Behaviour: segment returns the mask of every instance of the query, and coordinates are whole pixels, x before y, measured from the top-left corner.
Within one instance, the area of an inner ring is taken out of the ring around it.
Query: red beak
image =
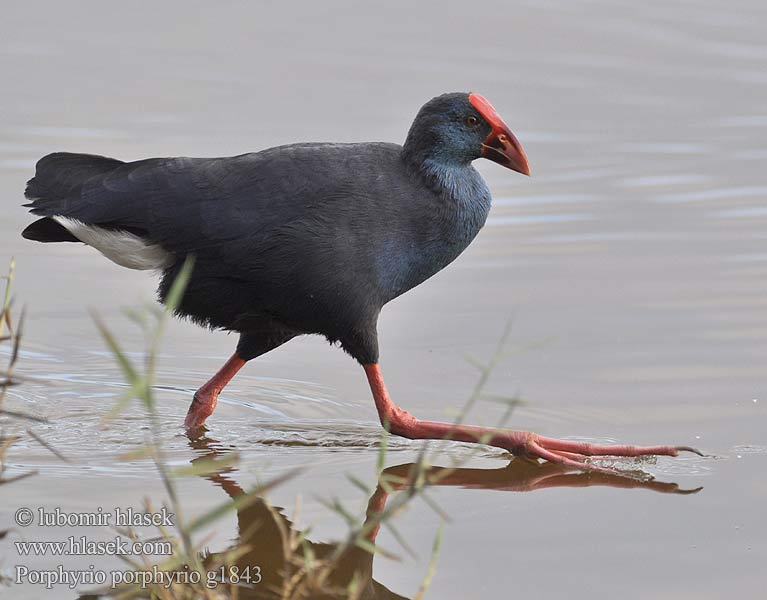
[[[491,132],[483,143],[481,156],[498,163],[505,167],[529,176],[530,170],[526,155],[520,143],[489,102],[479,94],[473,93],[468,95],[470,102],[491,127]]]

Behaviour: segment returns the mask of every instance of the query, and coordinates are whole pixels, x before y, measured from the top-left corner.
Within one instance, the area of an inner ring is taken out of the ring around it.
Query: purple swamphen
[[[157,158],[127,162],[95,155],[56,153],[41,158],[25,192],[31,212],[42,217],[23,230],[23,237],[42,242],[83,242],[125,268],[160,270],[159,298],[164,300],[187,255],[195,256],[195,266],[177,312],[204,326],[240,332],[236,351],[216,374],[196,392],[184,423],[189,430],[199,428],[214,410],[219,393],[245,363],[302,334],[319,334],[338,344],[364,367],[382,424],[392,433],[414,439],[449,439],[493,445],[517,454],[575,466],[600,469],[586,461],[589,456],[675,455],[688,447],[605,446],[543,437],[534,433],[419,420],[394,404],[387,393],[379,366],[377,320],[382,306],[442,270],[468,246],[485,223],[491,204],[491,192],[471,161],[482,157],[529,176],[528,160],[519,142],[488,101],[475,93],[448,93],[430,100],[418,112],[403,146],[389,143],[298,143],[227,158]]]

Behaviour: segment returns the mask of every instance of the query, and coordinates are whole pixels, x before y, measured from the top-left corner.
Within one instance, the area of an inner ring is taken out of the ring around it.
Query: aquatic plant
[[[7,344],[10,349],[6,365],[0,373],[0,416],[7,417],[2,424],[0,431],[0,485],[7,484],[34,474],[34,470],[9,477],[6,476],[7,466],[6,460],[9,450],[23,435],[19,423],[24,421],[31,422],[45,422],[45,420],[19,411],[9,409],[4,406],[10,388],[21,383],[21,378],[17,376],[15,372],[20,353],[20,346],[22,337],[24,318],[24,311],[22,310],[16,326],[12,317],[12,302],[11,291],[15,268],[15,260],[11,258],[7,274],[0,277],[5,280],[5,288],[2,304],[0,308],[0,344]],[[44,446],[51,448],[46,442],[30,429],[26,429],[26,433]]]

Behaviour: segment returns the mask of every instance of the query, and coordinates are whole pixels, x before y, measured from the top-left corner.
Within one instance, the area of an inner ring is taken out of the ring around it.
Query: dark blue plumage
[[[361,363],[377,362],[376,320],[383,305],[444,268],[464,250],[484,224],[490,207],[490,191],[470,162],[482,154],[482,143],[492,130],[463,93],[443,95],[424,105],[413,123],[404,146],[382,143],[348,144],[314,143],[289,145],[229,158],[159,158],[127,163],[101,157],[60,153],[42,158],[26,192],[34,215],[66,217],[88,224],[131,233],[168,251],[175,260],[165,271],[159,292],[162,299],[187,254],[195,255],[195,268],[179,312],[205,325],[242,332],[241,353],[247,359],[302,333],[316,333],[338,342]],[[24,236],[34,239],[36,230],[50,237],[51,219],[42,219],[25,230]],[[72,241],[69,232],[61,227],[61,235]]]

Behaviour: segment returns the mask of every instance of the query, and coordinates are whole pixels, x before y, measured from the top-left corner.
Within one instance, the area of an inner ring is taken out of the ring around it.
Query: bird
[[[355,359],[364,369],[381,424],[389,433],[412,439],[444,439],[497,446],[515,455],[593,470],[604,470],[590,459],[601,456],[677,455],[681,451],[700,452],[688,446],[604,445],[546,437],[531,432],[420,420],[395,404],[388,393],[380,367],[377,322],[382,307],[443,269],[465,250],[486,222],[491,206],[491,191],[472,162],[482,157],[528,177],[531,169],[522,145],[488,100],[476,92],[451,92],[434,97],[419,109],[403,143],[297,143],[229,157],[209,158],[169,157],[126,162],[98,155],[58,152],[40,158],[24,192],[31,214],[41,217],[22,230],[22,237],[39,242],[82,242],[122,267],[159,272],[158,298],[164,302],[187,257],[194,256],[194,267],[175,313],[205,327],[240,333],[235,352],[215,374],[195,392],[184,422],[187,431],[200,430],[213,412],[222,389],[246,363],[301,335],[321,335]]]

